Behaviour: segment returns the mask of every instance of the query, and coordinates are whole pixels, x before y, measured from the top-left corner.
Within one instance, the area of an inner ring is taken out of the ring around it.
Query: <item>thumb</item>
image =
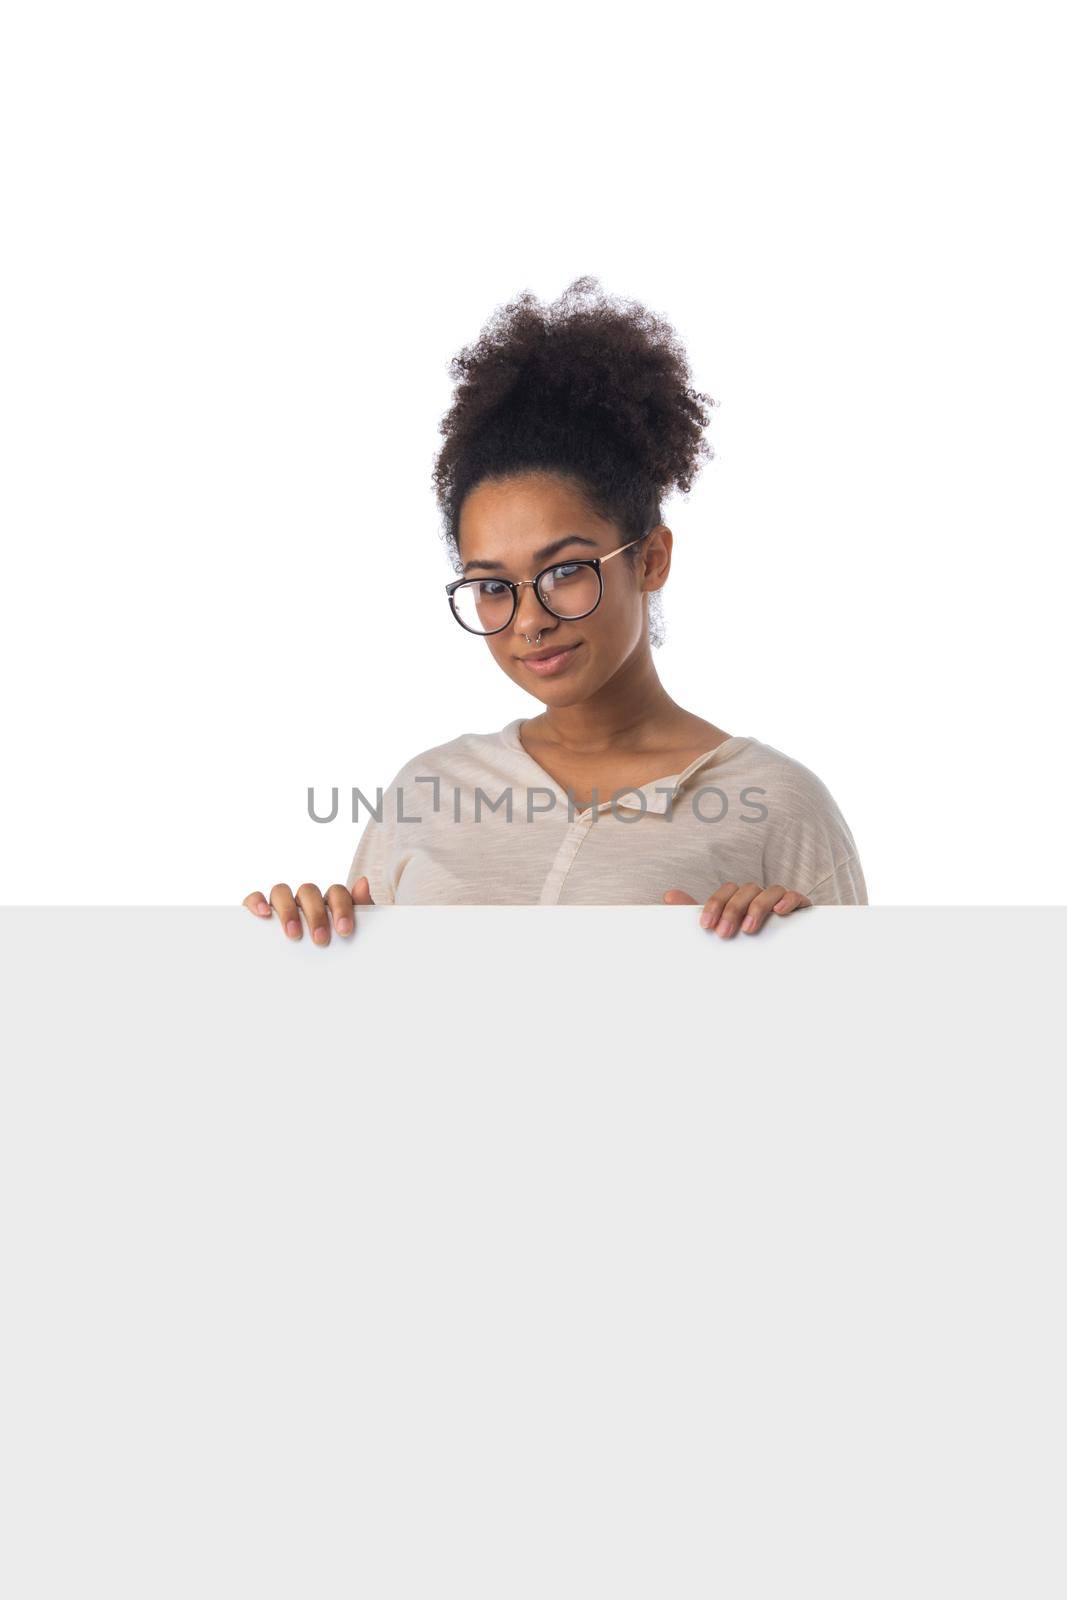
[[[358,877],[351,889],[352,900],[355,905],[374,905],[370,892],[369,881],[365,875]]]
[[[663,901],[669,904],[697,904],[698,902],[690,895],[680,888],[671,888],[664,892]]]

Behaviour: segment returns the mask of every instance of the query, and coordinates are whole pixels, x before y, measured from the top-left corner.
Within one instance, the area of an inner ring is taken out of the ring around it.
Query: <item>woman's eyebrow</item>
[[[532,559],[539,562],[548,560],[569,544],[580,543],[596,549],[596,541],[579,535],[568,535],[534,552]],[[474,567],[490,570],[500,571],[504,563],[478,559],[474,559],[464,564],[462,571],[466,574]]]

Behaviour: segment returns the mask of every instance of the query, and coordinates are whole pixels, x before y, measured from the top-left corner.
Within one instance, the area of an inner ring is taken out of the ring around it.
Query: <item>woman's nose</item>
[[[520,597],[515,618],[515,627],[518,632],[535,633],[557,621],[540,600],[534,587],[525,585],[520,591]]]

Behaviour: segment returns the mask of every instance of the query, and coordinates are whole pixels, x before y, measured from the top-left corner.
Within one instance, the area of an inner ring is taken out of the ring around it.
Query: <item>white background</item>
[[[418,13],[330,6],[43,4],[7,10],[0,44],[1,250],[0,415],[5,780],[0,796],[3,899],[15,903],[236,903],[255,886],[343,879],[359,829],[307,819],[307,785],[375,788],[411,756],[466,729],[488,730],[538,710],[452,622],[430,473],[451,391],[447,362],[498,306],[526,288],[548,301],[581,272],[667,316],[687,347],[695,386],[719,400],[708,435],[716,451],[689,497],[663,507],[676,539],[659,672],[676,700],[731,732],[756,736],[802,760],[827,782],[856,835],[873,903],[1065,902],[1067,860],[1042,842],[1063,790],[1057,559],[1064,534],[1065,395],[1062,63],[1049,6],[658,6],[629,20],[615,8],[452,6]],[[403,624],[376,601],[400,576],[410,585]]]

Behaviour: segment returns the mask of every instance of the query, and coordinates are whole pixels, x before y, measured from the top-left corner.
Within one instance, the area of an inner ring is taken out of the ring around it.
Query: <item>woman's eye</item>
[[[556,581],[565,580],[573,576],[581,569],[581,563],[568,563],[556,566],[552,570],[552,578]]]
[[[480,587],[482,595],[486,598],[493,599],[500,597],[505,591],[506,585],[489,580],[481,582]]]

